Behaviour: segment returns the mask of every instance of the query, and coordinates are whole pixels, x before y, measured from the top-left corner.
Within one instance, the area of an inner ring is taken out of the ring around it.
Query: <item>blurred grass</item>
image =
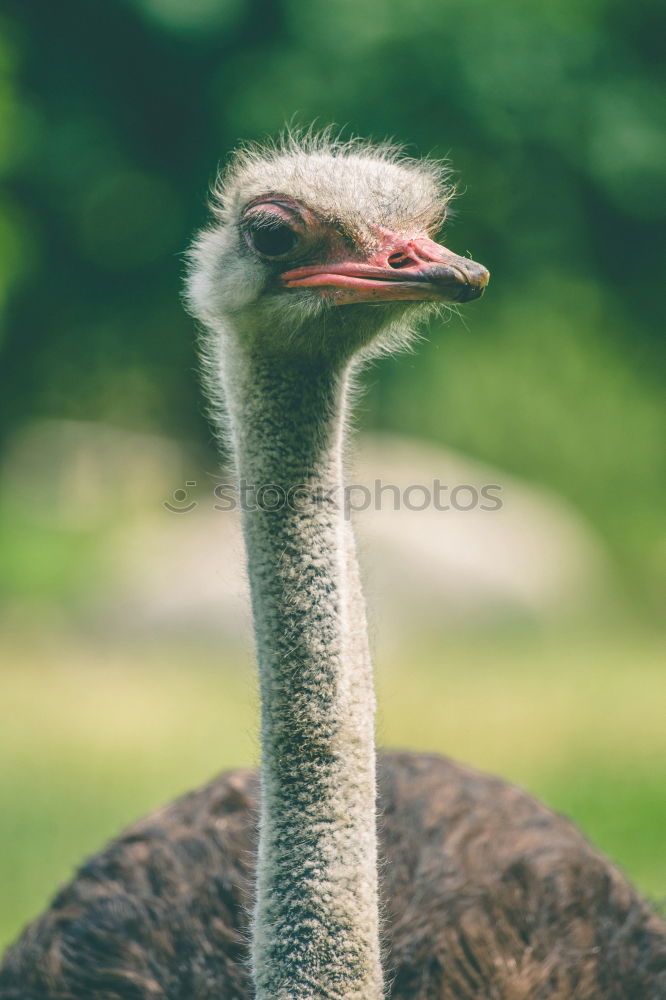
[[[0,841],[5,845],[0,861],[0,945],[7,943],[42,906],[81,859],[138,816],[224,768],[256,762],[256,698],[249,657],[188,642],[114,645],[36,634],[29,643],[23,634],[0,649],[2,696],[0,707]],[[657,638],[644,635],[489,636],[482,640],[458,639],[394,654],[378,668],[380,744],[443,752],[518,782],[574,818],[597,845],[625,869],[642,890],[654,897],[666,896],[666,860],[663,841],[666,817],[663,770],[666,748],[663,708],[666,685]]]

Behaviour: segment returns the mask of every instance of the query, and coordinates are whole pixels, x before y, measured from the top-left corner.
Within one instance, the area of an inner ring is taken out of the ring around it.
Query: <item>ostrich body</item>
[[[355,368],[366,358],[405,344],[415,322],[441,302],[478,298],[489,278],[485,269],[433,242],[450,194],[436,165],[407,160],[389,150],[292,139],[280,147],[239,153],[216,192],[214,222],[193,245],[187,300],[206,330],[207,379],[242,478],[259,492],[243,514],[262,702],[260,775],[232,772],[135,825],[85,866],[8,953],[0,971],[2,1000],[148,1000],[376,1000],[385,995],[423,1000],[616,1000],[666,997],[666,928],[618,871],[593,850],[571,825],[513,787],[440,758],[403,754],[381,756],[377,788],[372,671],[353,535],[343,513],[342,465],[346,396]]]

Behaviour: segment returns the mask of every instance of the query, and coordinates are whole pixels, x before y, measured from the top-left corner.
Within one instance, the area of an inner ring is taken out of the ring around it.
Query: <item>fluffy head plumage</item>
[[[316,210],[331,223],[339,225],[362,242],[372,241],[375,227],[384,227],[399,232],[409,232],[417,228],[432,235],[441,228],[454,190],[449,181],[449,169],[439,160],[409,158],[401,146],[386,142],[374,145],[358,138],[343,140],[334,136],[331,130],[311,131],[303,133],[287,132],[265,145],[248,144],[237,149],[225,171],[220,174],[213,188],[212,210],[224,224],[232,223],[238,216],[243,206],[264,193],[272,191],[286,194]]]
[[[228,341],[230,337],[247,351],[289,352],[343,360],[358,352],[385,350],[408,342],[414,319],[433,309],[432,302],[370,300],[341,308],[332,308],[344,300],[340,290],[285,287],[280,277],[290,267],[340,260],[344,256],[354,262],[369,261],[382,248],[382,233],[426,240],[440,229],[453,193],[444,164],[430,159],[417,160],[407,156],[401,148],[387,143],[375,145],[356,139],[341,141],[331,131],[297,133],[289,132],[266,144],[247,144],[236,151],[212,188],[211,224],[198,235],[189,253],[190,269],[186,294],[189,309],[207,328]],[[270,200],[290,202],[313,220],[317,235],[310,240],[311,256],[293,254],[293,261],[262,259],[244,231],[249,206]]]

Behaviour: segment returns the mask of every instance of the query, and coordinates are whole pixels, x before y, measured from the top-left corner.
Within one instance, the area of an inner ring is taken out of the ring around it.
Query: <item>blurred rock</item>
[[[347,502],[356,527],[372,622],[384,640],[448,624],[496,623],[500,621],[584,618],[594,614],[614,589],[612,570],[601,543],[573,509],[555,497],[454,452],[390,435],[363,438],[358,447]],[[126,626],[158,628],[190,627],[237,636],[248,635],[249,605],[239,513],[215,510],[212,479],[194,509],[177,513],[162,509],[139,520],[114,550],[116,584],[108,606]],[[440,507],[452,498],[459,509],[439,510],[431,504],[421,509],[437,478],[440,483]],[[381,503],[375,508],[375,493],[379,492]],[[185,509],[191,497],[179,501]]]
[[[402,506],[397,510],[390,495],[379,510],[360,511],[355,520],[367,581],[368,602],[377,628],[416,631],[447,623],[492,623],[520,620],[584,619],[595,615],[616,591],[613,569],[602,544],[578,513],[560,498],[453,451],[404,438],[383,435],[363,438],[357,454],[358,481],[374,490],[375,479],[398,486]],[[424,510],[408,510],[404,501],[411,499],[411,506],[422,504],[436,479],[440,484],[440,506],[449,505],[449,510],[438,510],[431,502]],[[418,483],[425,489],[412,489]]]
[[[3,491],[23,517],[43,526],[66,530],[88,530],[136,509],[143,510],[153,494],[159,495],[182,478],[183,450],[178,443],[158,435],[129,431],[103,423],[69,420],[42,420],[29,423],[14,434],[3,460],[0,480]]]
[[[375,434],[358,440],[348,476],[352,485],[345,499],[356,526],[373,631],[382,645],[441,627],[479,627],[517,621],[544,622],[589,618],[606,605],[616,589],[613,571],[602,545],[578,514],[560,499],[455,452],[405,438]],[[4,467],[3,487],[22,507],[23,515],[59,531],[96,531],[100,537],[93,563],[85,575],[88,585],[69,611],[81,624],[118,634],[189,632],[247,643],[250,635],[249,603],[239,512],[220,510],[215,485],[233,480],[201,469],[200,460],[173,441],[95,424],[51,421],[33,425],[17,439]]]

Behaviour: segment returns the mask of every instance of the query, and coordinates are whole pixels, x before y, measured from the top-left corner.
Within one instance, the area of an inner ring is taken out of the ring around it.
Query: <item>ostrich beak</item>
[[[489,279],[489,273],[485,267],[467,258],[459,256],[424,236],[408,239],[392,234],[385,234],[386,238],[381,249],[364,261],[352,259],[334,261],[327,265],[314,265],[296,268],[282,274],[282,281],[287,288],[312,288],[333,291],[333,304],[340,305],[362,302],[388,302],[401,300],[453,302],[466,302],[482,296]]]

